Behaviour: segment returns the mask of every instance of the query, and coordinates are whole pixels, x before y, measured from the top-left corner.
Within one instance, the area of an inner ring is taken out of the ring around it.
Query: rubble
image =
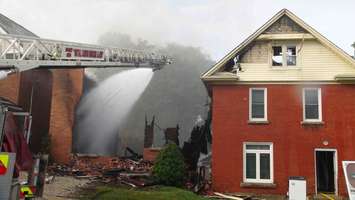
[[[103,156],[95,156],[91,155],[87,156],[81,156],[73,155],[70,164],[66,165],[54,164],[48,167],[49,174],[56,176],[72,176],[78,179],[90,179],[93,181],[98,181],[106,183],[115,183],[119,182],[123,184],[129,185],[133,187],[143,187],[149,185],[153,185],[154,182],[151,176],[151,171],[153,166],[153,162],[146,161],[141,159],[137,161],[133,160],[129,158],[123,158]]]
[[[204,196],[207,198],[215,199],[234,200],[267,200],[264,198],[257,197],[253,195],[241,194],[227,194],[216,192],[212,192],[211,194],[207,195]]]

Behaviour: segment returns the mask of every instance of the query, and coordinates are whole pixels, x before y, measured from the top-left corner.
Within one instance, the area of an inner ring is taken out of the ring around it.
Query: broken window
[[[303,96],[304,112],[303,110],[304,121],[321,121],[321,92],[320,88],[305,88],[303,91]]]
[[[250,91],[250,105],[249,120],[252,121],[265,121],[266,119],[266,88],[251,88]]]
[[[283,59],[282,52],[282,46],[275,46],[271,47],[273,48],[272,65],[273,66],[280,66],[284,65],[282,63]]]
[[[296,66],[297,57],[296,46],[294,45],[281,45],[277,46],[272,46],[272,66],[283,66],[285,67],[290,66]]]
[[[288,66],[292,66],[296,65],[296,47],[294,46],[288,46],[287,49],[287,64]]]
[[[273,183],[273,162],[272,158],[273,158],[272,143],[244,143],[244,182]]]

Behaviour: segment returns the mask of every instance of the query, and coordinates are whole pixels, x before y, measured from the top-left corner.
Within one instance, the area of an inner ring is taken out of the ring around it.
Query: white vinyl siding
[[[339,74],[355,74],[355,68],[345,61],[332,51],[315,40],[305,40],[301,46],[301,43],[297,43],[299,51],[297,51],[297,66],[289,67],[277,67],[271,66],[271,49],[269,55],[270,61],[263,63],[241,63],[242,72],[238,73],[239,81],[334,81],[334,77]],[[264,50],[266,48],[260,48]]]
[[[267,89],[265,88],[250,88],[249,93],[249,121],[267,121]]]
[[[273,143],[253,142],[245,142],[243,145],[243,182],[248,183],[273,183]]]
[[[303,121],[308,122],[321,122],[322,120],[322,104],[321,89],[319,88],[304,88],[303,91]]]

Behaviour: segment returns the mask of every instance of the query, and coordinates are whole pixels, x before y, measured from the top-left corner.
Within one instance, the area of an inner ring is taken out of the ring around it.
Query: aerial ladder
[[[170,63],[168,56],[149,51],[129,49],[88,44],[47,39],[19,35],[5,34],[0,34],[0,79],[6,78],[10,74],[38,68],[72,68],[103,67],[148,67],[154,70],[160,69],[165,65]]]
[[[141,67],[150,68],[154,71],[160,69],[164,66],[171,63],[170,59],[166,56],[152,51],[138,50],[79,43],[47,39],[19,35],[5,34],[0,34],[0,80],[5,79],[8,75],[34,69],[54,69],[59,68],[63,69],[84,68],[93,67],[97,68],[104,67],[111,67],[134,68]],[[11,176],[6,177],[6,171],[11,168],[9,164],[14,157],[11,153],[1,152],[2,140],[2,128],[3,124],[0,123],[0,176],[5,180],[11,181]],[[21,195],[27,199],[33,197],[35,186],[21,186],[20,193],[20,197],[10,198],[15,199],[22,198]],[[15,110],[18,108],[5,100],[0,99],[0,111],[5,111],[9,109],[16,109],[12,112],[19,115],[25,115],[21,112]],[[6,185],[0,186],[0,196],[4,191],[8,194],[9,190],[13,191],[14,185]],[[3,122],[5,115],[0,113],[0,122]],[[37,159],[34,169],[39,168],[39,159]],[[29,140],[27,136],[27,144]],[[14,194],[18,194],[16,191]]]

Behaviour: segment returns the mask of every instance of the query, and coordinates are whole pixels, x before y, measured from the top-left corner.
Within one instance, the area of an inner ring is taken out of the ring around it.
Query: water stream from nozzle
[[[77,118],[75,130],[77,135],[76,148],[78,153],[106,155],[111,155],[116,153],[119,129],[127,118],[130,111],[145,89],[151,80],[153,75],[152,69],[144,68],[138,68],[121,72],[110,77],[102,82],[85,96],[83,97],[78,106],[77,111]]]

